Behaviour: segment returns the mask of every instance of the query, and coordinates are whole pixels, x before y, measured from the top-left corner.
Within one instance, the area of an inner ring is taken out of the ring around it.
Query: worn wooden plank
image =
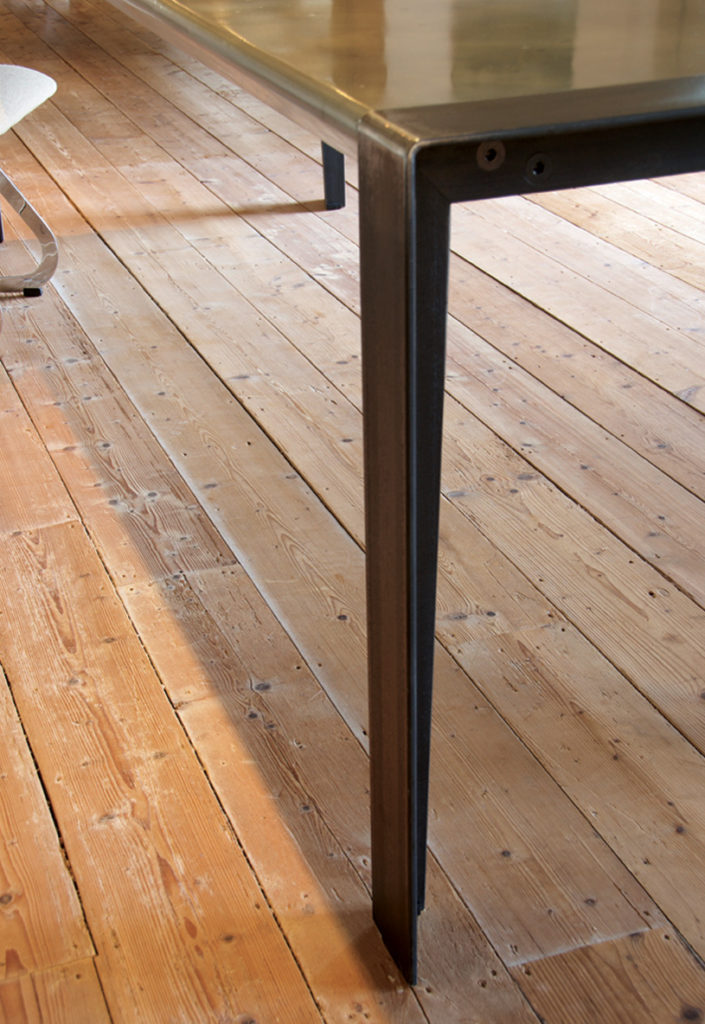
[[[41,309],[32,305],[16,315],[0,343],[4,361],[26,406],[29,408],[79,511],[95,536],[112,551],[114,577],[120,584],[130,580],[149,580],[181,571],[233,562],[233,556],[142,420],[85,335],[55,295],[49,293]],[[51,347],[43,338],[51,337]]]
[[[346,876],[337,879],[335,870],[346,857],[341,849],[334,864],[321,849],[317,865],[330,871],[331,910],[320,905],[314,918],[309,902],[304,902],[299,919],[290,906],[300,899],[300,892],[317,884],[310,870],[296,873],[302,857],[291,851],[290,828],[281,809],[287,802],[271,800],[287,778],[296,787],[297,765],[290,763],[298,743],[286,741],[269,764],[264,787],[254,759],[243,757],[244,771],[236,772],[225,751],[244,745],[219,724],[218,711],[229,723],[236,707],[244,724],[258,717],[249,698],[257,695],[256,685],[268,686],[281,665],[266,657],[265,641],[274,631],[286,657],[302,661],[241,569],[235,566],[225,579],[242,598],[242,609],[231,601],[228,622],[237,646],[224,647],[207,615],[194,615],[198,602],[187,598],[188,587],[175,570],[196,569],[193,558],[164,564],[146,557],[143,572],[125,572],[126,549],[143,550],[142,534],[106,519],[104,504],[109,493],[118,510],[135,491],[135,478],[148,470],[161,479],[161,501],[171,496],[177,506],[184,485],[145,444],[145,426],[129,415],[128,402],[87,353],[85,341],[75,329],[71,337],[52,341],[64,358],[58,360],[37,340],[32,364],[14,370],[29,407],[39,403],[38,418],[47,436],[57,438],[57,457],[72,488],[80,495],[83,477],[89,469],[94,488],[103,498],[100,502],[79,500],[80,508],[108,567],[119,580],[132,584],[123,592],[132,615],[139,606],[135,593],[154,600],[162,592],[153,582],[164,575],[166,592],[177,596],[172,613],[184,619],[180,630],[152,608],[148,617],[136,615],[142,637],[162,672],[167,654],[169,670],[164,677],[173,701],[186,705],[199,681],[208,686],[207,672],[193,655],[196,650],[214,678],[207,727],[194,737],[211,778],[217,778],[222,797],[236,791],[236,812],[230,814],[244,845],[291,944],[315,986],[317,1002],[327,1004],[329,1020],[352,1020],[368,1002],[368,992],[375,991],[370,1019],[423,1020],[410,990],[400,986],[397,972],[369,918],[369,893],[358,879],[353,886],[358,906],[348,909],[342,896]],[[333,708],[320,722],[313,711],[325,698],[311,676],[303,694],[304,664],[291,671],[289,710],[305,706],[307,737],[320,762],[330,765],[340,758],[339,745],[354,742]],[[59,407],[75,440],[67,466],[61,442],[62,429],[51,403],[49,419],[42,415],[45,389],[40,386],[48,374],[53,392],[91,394],[90,416],[74,414],[73,403],[63,400]],[[366,763],[361,751],[358,764],[359,789],[343,798],[335,772],[328,776],[339,818],[345,817],[351,799],[357,804],[357,817],[366,817]],[[224,542],[210,543],[203,531],[199,537],[200,565],[218,566]],[[93,461],[91,439],[113,438],[117,423],[121,433],[107,460]],[[93,429],[101,408],[116,402],[123,415],[105,419],[100,430]],[[296,725],[280,712],[280,734],[296,736]],[[319,821],[313,852],[318,852],[328,827]],[[238,694],[244,689],[240,701],[224,703],[225,693]],[[345,928],[347,915],[359,931],[352,934]],[[263,804],[276,808],[273,814],[263,815]],[[298,804],[305,804],[311,797],[299,793]],[[186,529],[188,503],[179,528]],[[280,892],[286,880],[286,899]]]
[[[698,1022],[705,1019],[705,979],[700,965],[672,931],[660,930],[590,947],[516,969],[516,973],[532,1004],[543,1019],[554,1024],[590,1024],[597,1020],[608,1020],[617,1024],[632,1024],[635,1020],[657,1024],[665,1022]]]
[[[615,535],[692,597],[701,606],[705,606],[705,553],[702,549],[702,500],[674,481],[616,437],[571,406],[532,377],[518,370],[515,364],[478,338],[454,346],[449,365],[453,375],[452,396],[527,460],[526,472],[539,471],[543,477],[558,482],[573,502],[592,512]],[[447,434],[453,437],[453,425],[458,423],[454,411],[447,419]]]
[[[537,239],[536,228],[502,215],[502,209],[490,204],[461,205],[454,219],[453,247],[463,256],[489,274],[503,281],[569,326],[588,336],[593,342],[640,371],[646,376],[701,411],[705,410],[705,402],[697,331],[702,327],[702,303],[678,300],[676,312],[665,323],[624,297],[640,281],[637,273],[622,279],[620,285],[609,291],[563,262],[561,256],[543,256],[532,243]],[[516,237],[523,231],[527,238]],[[616,258],[617,250],[608,259]]]
[[[0,1023],[5,1024],[109,1024],[112,1019],[105,1003],[93,960],[89,959],[38,972],[22,975],[8,981],[0,981]]]
[[[640,561],[633,552],[533,470],[512,450],[499,444],[495,436],[454,402],[448,402],[446,413],[451,432],[447,450],[457,449],[446,461],[446,482],[456,502],[571,621],[702,750],[705,746],[699,702],[705,670],[705,612],[651,567]],[[656,506],[658,514],[668,515],[668,506]]]
[[[559,623],[544,629],[490,636],[479,642],[461,620],[443,628],[444,635],[462,665],[476,678],[481,689],[530,747],[662,909],[701,954],[705,949],[702,891],[699,882],[705,856],[705,825],[701,797],[705,779],[705,765],[701,754],[677,733],[669,723],[616,672],[608,670],[601,655],[577,635]],[[701,714],[694,705],[693,716]]]
[[[69,869],[64,860],[60,843],[33,759],[4,676],[0,670],[0,836],[0,970],[4,979],[18,978],[27,973],[92,955],[93,947]],[[0,620],[7,619],[9,610],[7,606],[0,610]]]
[[[502,224],[513,237],[528,244],[538,253],[560,262],[563,267],[602,289],[607,300],[612,295],[619,296],[634,309],[646,312],[653,321],[685,335],[683,342],[688,347],[688,335],[697,335],[701,331],[704,307],[702,289],[686,284],[605,237],[588,232],[566,218],[557,217],[549,208],[524,197],[504,197],[483,210],[483,216],[498,229]],[[595,206],[600,207],[600,193],[596,192]],[[628,228],[628,217],[623,226]]]
[[[419,1009],[408,989],[389,987],[388,978],[397,972],[370,921],[368,891],[357,882],[358,906],[350,919],[361,927],[361,934],[350,935],[339,923],[344,879],[331,878],[335,915],[332,910],[312,918],[309,904],[305,902],[298,930],[296,918],[282,901],[277,880],[284,877],[291,887],[304,884],[294,870],[282,872],[285,862],[293,869],[301,859],[288,857],[289,832],[274,816],[262,818],[262,803],[269,800],[265,793],[275,792],[280,780],[296,770],[288,764],[287,747],[270,767],[269,788],[263,792],[256,770],[246,781],[242,773],[231,776],[232,764],[223,756],[233,741],[217,728],[217,713],[223,696],[218,694],[202,744],[210,772],[231,784],[221,786],[227,794],[234,785],[242,813],[232,816],[240,829],[245,809],[249,810],[248,832],[260,833],[266,851],[272,859],[263,877],[261,857],[254,859],[278,910],[278,917],[316,984],[317,1001],[327,1003],[329,1019],[349,1020],[363,1012],[359,1007],[368,1004],[368,990],[376,993],[368,1009],[374,1011],[373,1019],[381,1020],[389,1012],[398,1020],[421,1020]],[[161,475],[166,487],[167,479],[154,454],[146,458],[142,434],[129,412],[127,400],[118,396],[116,383],[100,373],[99,360],[90,358],[84,337],[75,329],[62,339],[52,336],[53,348],[61,358],[57,358],[37,339],[32,349],[32,358],[21,366],[11,363],[28,406],[38,405],[38,420],[49,438],[56,438],[56,453],[73,488],[80,494],[82,477],[80,470],[65,464],[62,433],[69,428],[74,441],[71,453],[72,463],[88,463],[95,491],[130,495],[135,489],[136,466],[143,473],[145,467]],[[253,586],[246,581],[250,601],[257,605],[259,618],[247,623],[251,640],[246,645],[240,616],[234,615],[231,623],[236,632],[237,644],[228,654],[221,649],[203,650],[209,664],[218,656],[217,676],[233,690],[237,676],[246,671],[268,676],[262,655],[261,619],[268,618],[270,630],[278,628]],[[168,628],[168,624],[153,615],[141,633],[151,642],[154,627],[167,641],[166,651],[177,656],[167,679],[174,697],[181,702],[184,698],[178,687],[193,688],[193,657],[189,657],[190,646],[198,647],[203,620],[189,636],[188,647]],[[79,505],[107,561],[119,577],[131,579],[130,574],[119,572],[125,559],[124,545],[119,539],[116,525],[105,523],[100,503],[80,501]],[[100,448],[117,423],[124,438],[122,457],[119,444],[112,447],[109,461],[93,462],[91,440]],[[342,722],[333,710],[330,716],[339,729],[321,733],[329,748],[327,762],[335,762]],[[366,797],[366,769],[364,757],[360,756],[358,768],[362,769],[360,791],[356,798],[359,816],[365,817]],[[309,692],[305,707],[308,732],[315,736],[317,724],[313,716],[314,694]],[[344,818],[348,807],[333,774],[329,779],[338,803],[338,816]],[[84,403],[78,402],[78,416],[66,395],[90,395],[90,415],[84,414]],[[120,416],[113,414],[107,418],[96,410],[119,399]],[[168,575],[151,559],[151,573],[139,575],[143,584],[157,575]],[[46,391],[64,396],[58,407],[46,401]],[[302,699],[300,675],[293,698],[297,707]],[[315,879],[305,872],[305,887],[315,887]],[[166,585],[180,592],[171,572]],[[321,854],[322,866],[334,868],[326,855]],[[249,853],[258,845],[248,838],[245,843]],[[372,975],[364,965],[370,959],[374,967]],[[8,357],[12,363],[12,339],[5,340],[10,346]],[[209,549],[203,551],[203,564],[207,564]],[[291,728],[283,718],[282,726],[288,733]],[[325,758],[325,749],[320,749],[317,756]],[[327,915],[329,928],[321,927]],[[321,823],[317,828],[325,834],[326,828]],[[95,430],[96,419],[104,428]],[[239,664],[239,671],[233,671],[233,662]],[[317,747],[325,747],[320,739],[316,740]],[[316,687],[319,703],[323,696]],[[209,563],[217,566],[217,556]],[[341,992],[351,993],[342,999]],[[134,602],[127,600],[132,611]],[[101,384],[108,396],[102,395]]]
[[[705,498],[705,459],[701,444],[702,414],[676,398],[669,400],[664,390],[550,316],[541,308],[522,301],[499,282],[494,281],[464,260],[456,259],[452,264],[450,286],[451,308],[462,323],[528,372],[667,474],[701,497]],[[449,392],[460,398],[454,384],[453,374],[462,373],[474,346],[451,322],[449,333]],[[655,405],[660,409],[658,419],[653,414]]]
[[[571,892],[583,885],[594,885],[598,887],[607,901],[606,911],[611,914],[610,906],[617,912],[618,904],[612,903],[617,894],[612,883],[605,878],[604,884],[599,881],[600,871],[594,861],[592,867],[588,866],[594,855],[600,856],[597,847],[590,851],[589,833],[584,843],[577,845],[572,830],[577,824],[568,808],[562,805],[555,823],[551,827],[555,842],[547,847],[547,840],[534,833],[537,828],[541,831],[539,814],[533,821],[522,820],[520,830],[523,834],[522,845],[544,850],[543,857],[556,858],[556,862],[551,871],[554,881],[544,874],[539,858],[520,857],[515,863],[518,874],[528,873],[522,884],[517,884],[511,905],[506,904],[500,895],[502,887],[498,875],[493,883],[491,879],[496,867],[506,871],[506,862],[503,858],[493,859],[493,852],[501,852],[503,845],[510,841],[507,837],[516,832],[518,816],[523,817],[519,809],[525,805],[524,797],[514,791],[517,776],[525,778],[535,801],[541,800],[540,794],[545,792],[546,806],[556,807],[557,795],[541,781],[541,777],[520,753],[520,748],[513,749],[510,756],[499,722],[495,724],[489,710],[483,703],[485,714],[477,717],[477,731],[462,739],[453,737],[454,750],[449,754],[444,733],[440,731],[436,743],[439,786],[439,798],[436,813],[438,817],[435,828],[454,876],[464,888],[467,898],[472,901],[476,913],[481,914],[485,927],[493,936],[493,942],[508,955],[508,946],[510,942],[517,947],[527,941],[532,945],[537,942],[571,941],[565,937],[572,928],[580,926],[574,915],[581,916],[577,909],[587,898],[584,893],[581,898],[562,896],[554,886],[555,874],[563,858],[559,852],[565,842],[571,850],[572,872],[571,879],[565,878],[561,881],[561,886],[567,883]],[[176,669],[192,646],[193,639],[188,639],[184,649],[169,638],[166,622],[158,631],[163,640],[153,639],[150,645],[162,669],[162,674],[178,685],[179,677],[177,671],[167,671],[168,659],[172,659]],[[490,786],[494,794],[491,808],[482,800],[471,799],[471,795],[483,789],[479,784],[470,786],[470,793],[465,796],[461,782],[454,792],[453,804],[449,805],[448,780],[473,777],[476,772],[482,776],[487,769],[490,775],[485,777],[485,787]],[[467,697],[463,695],[463,685],[457,674],[452,672],[447,662],[441,661],[440,670],[441,688],[439,692],[439,708],[447,705],[447,693],[451,678],[456,680],[454,698],[457,703],[456,710],[462,706]],[[354,848],[360,837],[355,840],[349,831],[350,809],[334,811],[324,803],[327,820],[334,822],[337,835],[344,834],[344,846],[349,849],[352,843]],[[455,839],[461,822],[466,819],[469,823],[474,820],[473,829],[477,829],[477,836],[470,849],[458,849]],[[277,728],[294,728],[294,743],[301,743],[302,731],[308,724],[307,720],[296,726],[295,708],[280,718],[266,720],[278,722]],[[133,617],[140,622],[141,630],[146,636],[149,630],[148,620],[139,611],[139,600],[136,608],[130,598]],[[487,750],[496,751],[507,749],[507,755],[482,760]],[[309,757],[316,759],[315,748],[322,741],[311,739],[305,747],[311,751]],[[593,918],[587,934],[593,934],[606,924],[600,924]],[[193,701],[196,695],[193,689],[193,677],[189,675],[188,701]],[[234,624],[231,629],[238,646],[243,642],[243,637]],[[220,618],[225,622],[238,622],[238,615],[221,614]],[[186,638],[204,635],[203,629],[189,629]],[[581,871],[585,871],[592,879],[590,883],[580,881]],[[232,603],[236,588],[228,588],[228,601]],[[545,907],[544,900],[552,907],[552,913],[548,915],[540,908]],[[629,899],[639,906],[640,896],[634,892]],[[518,894],[529,891],[531,895],[527,903]],[[441,810],[442,805],[450,806],[449,813],[443,816]],[[207,595],[208,600],[214,600],[210,593],[214,585],[211,581]],[[296,778],[303,773],[299,763],[296,768]],[[458,757],[470,759],[462,767]],[[219,601],[226,602],[226,593],[222,591]],[[478,878],[486,876],[486,881],[478,886]],[[323,729],[313,729],[314,736],[321,734]],[[566,919],[568,902],[573,908]],[[352,773],[346,770],[342,772],[347,779]],[[310,777],[315,779],[317,771],[311,770]],[[510,797],[504,807],[504,794]],[[321,799],[319,781],[317,801]],[[214,661],[212,656],[207,663],[212,666]],[[494,843],[500,844],[500,850],[496,851]],[[647,900],[644,905],[648,912],[649,904]],[[362,651],[357,658],[362,663]],[[625,878],[619,884],[628,885]],[[503,836],[503,840],[495,838],[498,834]],[[522,919],[528,922],[526,926],[521,924]],[[538,895],[544,886],[549,887]],[[359,852],[366,851],[366,844]],[[549,855],[548,848],[554,847]],[[594,916],[588,911],[588,918]],[[479,745],[479,737],[484,738]],[[484,817],[489,809],[489,817]],[[549,934],[555,934],[551,940]]]
[[[157,1020],[241,1014],[284,1021],[319,1020],[318,1013],[261,892],[177,723],[156,677],[111,588],[104,569],[79,526],[68,524],[8,538],[1,551],[2,608],[13,606],[14,616],[0,618],[0,653],[27,729],[34,736],[36,757],[65,843],[99,955],[99,973],[114,1020]],[[36,631],[28,636],[23,623],[33,621]]]
[[[77,519],[77,513],[68,492],[62,483],[11,383],[4,368],[0,365],[0,431],[4,442],[0,446],[0,478],[3,483],[0,492],[0,533],[21,529],[27,529]]]
[[[701,290],[705,287],[705,280],[700,255],[705,235],[702,228],[702,211],[698,201],[653,181],[620,183],[589,190],[571,190],[532,197],[534,202],[565,220],[627,252],[650,266],[655,266],[676,278]]]

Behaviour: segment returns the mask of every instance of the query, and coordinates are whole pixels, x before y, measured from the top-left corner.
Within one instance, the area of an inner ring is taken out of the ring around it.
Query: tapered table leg
[[[360,220],[368,642],[371,774],[373,906],[375,919],[386,943],[408,980],[415,981],[417,916],[423,904],[431,708],[447,295],[449,203],[419,171],[414,153],[392,143],[374,123],[363,128],[360,146]]]

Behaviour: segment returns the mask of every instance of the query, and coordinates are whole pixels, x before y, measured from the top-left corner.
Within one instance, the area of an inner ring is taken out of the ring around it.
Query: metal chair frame
[[[0,195],[19,216],[32,232],[41,247],[41,257],[32,271],[21,274],[0,277],[0,293],[22,292],[26,297],[40,295],[42,287],[52,276],[58,264],[58,247],[56,237],[43,219],[7,175],[0,168]],[[33,70],[9,65],[0,65],[0,132],[6,131],[53,94],[56,84],[47,76]],[[24,86],[36,84],[36,90],[28,89],[24,103],[3,119],[2,96],[3,83],[9,88],[19,80]],[[1,211],[0,213],[0,244],[4,240]]]

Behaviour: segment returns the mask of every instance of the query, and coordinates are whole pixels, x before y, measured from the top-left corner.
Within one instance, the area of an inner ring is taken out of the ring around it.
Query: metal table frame
[[[450,205],[455,202],[705,170],[705,76],[489,101],[375,111],[339,95],[329,102],[325,88],[315,89],[295,70],[239,38],[226,43],[201,19],[189,17],[187,2],[176,13],[158,0],[112,0],[119,6],[322,136],[328,204],[340,206],[343,170],[338,151],[357,146],[360,178],[360,236],[371,787],[373,915],[387,945],[408,981],[416,981],[418,915],[424,901],[443,399],[448,278]]]
[[[443,397],[449,251],[449,210],[453,202],[659,176],[705,169],[705,107],[692,99],[703,91],[700,79],[671,82],[474,105],[471,120],[466,105],[367,116],[360,128],[360,234],[366,518],[373,892],[374,916],[383,937],[408,980],[416,979],[417,917],[424,900]],[[480,126],[470,135],[463,129],[468,122]]]

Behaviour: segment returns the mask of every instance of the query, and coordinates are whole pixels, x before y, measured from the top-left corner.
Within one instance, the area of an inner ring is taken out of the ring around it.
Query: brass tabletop
[[[123,6],[155,15],[224,60],[249,70],[257,77],[279,85],[302,106],[322,112],[324,119],[354,135],[358,119],[371,111],[460,103],[679,79],[705,74],[705,0],[123,0]],[[699,86],[699,101],[705,93],[705,86]]]

